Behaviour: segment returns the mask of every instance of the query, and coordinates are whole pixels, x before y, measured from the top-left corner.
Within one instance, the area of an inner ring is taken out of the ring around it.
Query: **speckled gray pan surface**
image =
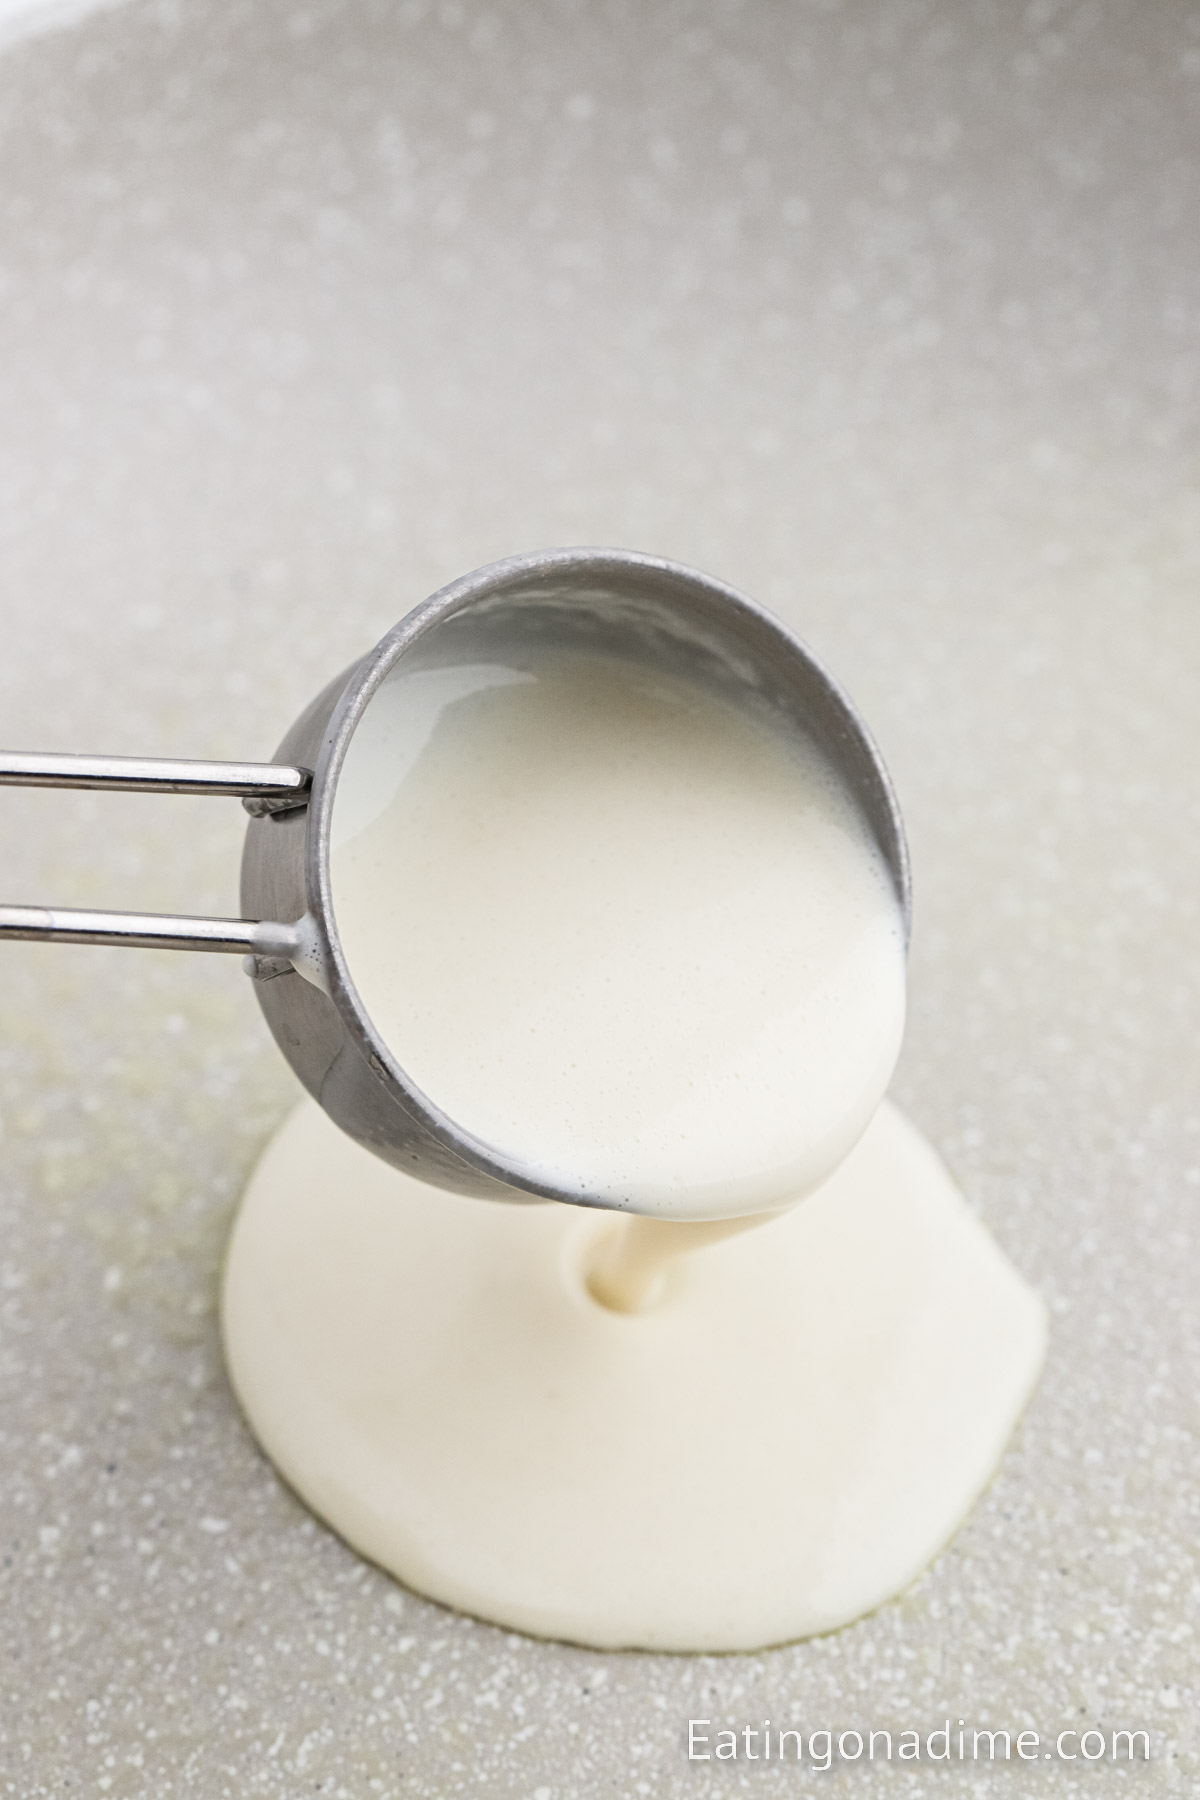
[[[910,822],[917,888],[911,1025],[895,1093],[941,1150],[1009,1255],[1051,1301],[1054,1339],[1045,1381],[993,1488],[928,1576],[877,1615],[825,1640],[729,1660],[598,1654],[516,1638],[403,1593],[311,1520],[256,1452],[221,1371],[215,1274],[240,1185],[295,1093],[235,960],[6,945],[0,968],[1,1425],[0,1792],[22,1796],[492,1796],[499,1800],[790,1792],[1186,1794],[1196,1791],[1199,1066],[1200,501],[1198,497],[1200,8],[1170,0],[970,4],[970,0],[370,4],[132,3],[6,50],[0,72],[0,740],[17,747],[264,757],[309,695],[431,589],[491,557],[548,543],[620,543],[700,564],[777,608],[841,674],[883,742]],[[233,912],[242,814],[228,802],[7,792],[0,796],[3,899]],[[1147,1728],[1153,1760],[1135,1771],[1054,1759],[1021,1769],[835,1763],[829,1773],[686,1759],[687,1718],[825,1727]]]

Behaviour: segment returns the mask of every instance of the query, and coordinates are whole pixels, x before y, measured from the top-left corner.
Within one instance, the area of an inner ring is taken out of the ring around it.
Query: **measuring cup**
[[[405,1075],[402,1046],[384,1043],[362,1004],[340,942],[331,893],[330,846],[339,775],[352,737],[382,685],[398,670],[498,657],[520,643],[630,655],[720,689],[773,722],[816,739],[849,789],[881,848],[908,933],[911,913],[910,876],[904,831],[894,790],[875,744],[851,702],[808,649],[777,620],[737,591],[693,569],[641,554],[600,548],[536,552],[487,565],[444,588],[409,613],[362,660],[330,682],[288,731],[270,765],[149,760],[139,758],[0,753],[0,784],[240,796],[251,817],[242,860],[242,919],[212,919],[0,905],[0,938],[241,953],[271,1032],[302,1083],[343,1131],[384,1160],[432,1184],[466,1194],[516,1201],[546,1198],[607,1207],[612,1201],[562,1186],[462,1129]]]

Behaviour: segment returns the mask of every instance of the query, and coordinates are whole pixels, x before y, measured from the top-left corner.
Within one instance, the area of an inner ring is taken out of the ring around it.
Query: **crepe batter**
[[[646,1218],[558,1205],[508,1206],[432,1190],[369,1156],[306,1102],[270,1144],[242,1202],[227,1261],[222,1312],[231,1377],[258,1437],[288,1480],[351,1544],[423,1593],[507,1626],[602,1647],[743,1650],[839,1626],[897,1592],[936,1554],[989,1478],[1041,1367],[1044,1309],[974,1218],[930,1148],[882,1097],[899,1046],[904,1004],[902,921],[882,857],[821,754],[693,686],[627,663],[547,655],[515,667],[484,664],[412,671],[381,689],[357,731],[339,784],[332,863],[336,915],[351,971],[371,1017],[428,1097],[479,1138]]]
[[[825,757],[805,737],[771,728],[728,698],[629,661],[545,652],[517,667],[485,663],[400,673],[373,700],[352,742],[337,786],[332,861],[334,911],[349,967],[367,1012],[412,1079],[459,1127],[589,1199],[674,1218],[721,1217],[788,1204],[828,1175],[864,1130],[888,1083],[904,1028],[903,924],[886,862]]]

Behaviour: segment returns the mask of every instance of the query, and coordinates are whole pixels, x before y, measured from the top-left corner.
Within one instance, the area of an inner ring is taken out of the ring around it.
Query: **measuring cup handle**
[[[271,764],[212,762],[120,756],[98,756],[0,751],[0,785],[12,785],[117,791],[230,796],[242,796],[245,809],[254,816],[294,809],[307,803],[313,775],[307,768]]]
[[[181,949],[289,962],[309,982],[325,989],[324,963],[319,940],[308,917],[290,924],[266,920],[220,919],[0,904],[0,939]],[[240,796],[247,811],[256,816],[295,810],[307,803],[312,781],[312,771],[299,766],[10,752],[0,752],[0,784],[117,791]]]
[[[299,927],[266,921],[132,913],[82,909],[0,905],[0,939],[176,949],[290,959],[301,948]]]

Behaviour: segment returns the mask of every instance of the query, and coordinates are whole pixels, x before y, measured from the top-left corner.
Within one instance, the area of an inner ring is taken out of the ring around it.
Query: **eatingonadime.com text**
[[[879,1761],[967,1762],[1032,1761],[1148,1761],[1151,1757],[1149,1733],[1143,1728],[1110,1729],[1069,1727],[1045,1733],[1030,1729],[977,1728],[947,1719],[933,1729],[848,1729],[781,1727],[766,1719],[757,1725],[733,1726],[705,1718],[692,1718],[687,1722],[687,1753],[689,1761],[727,1761],[802,1762],[822,1771],[836,1762]]]

